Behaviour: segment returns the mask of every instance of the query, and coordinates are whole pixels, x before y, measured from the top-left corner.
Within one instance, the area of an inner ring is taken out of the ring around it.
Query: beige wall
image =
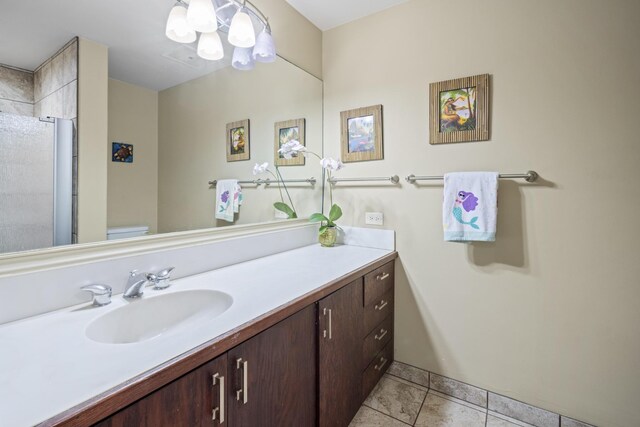
[[[421,174],[434,175],[457,170],[538,171],[543,178],[536,186],[519,181],[501,181],[497,242],[484,244],[443,243],[441,215],[442,183],[413,186],[403,181],[401,187],[337,188],[334,195],[346,214],[343,224],[364,225],[364,211],[383,211],[386,227],[396,230],[399,255],[396,309],[396,356],[399,360],[598,425],[619,426],[640,425],[638,401],[640,394],[640,273],[637,218],[640,207],[639,173],[640,147],[634,116],[639,95],[640,5],[637,1],[551,0],[528,2],[503,0],[444,2],[415,0],[324,33],[325,153],[339,154],[339,111],[379,103],[384,105],[385,161],[348,165],[341,176],[365,176]],[[491,141],[437,146],[428,145],[428,83],[482,73],[493,75]]]
[[[307,148],[320,154],[322,147],[322,82],[304,71],[279,58],[273,64],[260,64],[250,72],[237,71],[230,67],[161,92],[159,96],[159,125],[158,232],[187,230],[226,225],[229,223],[214,220],[215,189],[207,184],[209,180],[229,178],[253,180],[252,169],[256,162],[268,162],[273,166],[274,154],[274,122],[306,117]],[[280,200],[277,186],[273,185],[268,188],[245,185],[244,190],[244,202],[235,224],[261,222],[274,219],[273,202]],[[250,119],[250,161],[226,162],[226,123]],[[301,215],[308,215],[320,208],[321,185],[291,185],[291,193],[296,208]],[[305,166],[289,166],[281,169],[285,179],[316,177],[320,183],[321,169],[317,160],[308,158]]]
[[[113,79],[109,79],[108,147],[110,151],[112,142],[122,142],[134,145],[134,163],[108,162],[108,187],[107,220],[108,227],[139,225],[149,226],[149,231],[154,234],[157,230],[158,176],[158,92]]]
[[[269,19],[278,54],[319,78],[322,78],[322,32],[284,0],[255,0],[254,2]],[[256,28],[256,32],[261,31],[261,28]]]
[[[107,176],[108,102],[108,47],[82,38],[79,40],[78,95],[78,179],[77,202],[78,227],[77,234],[79,243],[105,240],[107,224]]]

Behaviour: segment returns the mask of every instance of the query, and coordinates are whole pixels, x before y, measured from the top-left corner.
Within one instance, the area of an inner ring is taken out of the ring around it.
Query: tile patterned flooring
[[[588,425],[563,417],[556,414],[518,402],[517,408],[521,406],[536,412],[522,414],[516,413],[519,418],[530,420],[535,424],[523,422],[494,411],[487,408],[494,408],[489,400],[503,397],[470,385],[431,373],[431,378],[427,372],[395,361],[362,405],[349,427],[404,427],[408,426],[425,427],[528,427],[553,425],[574,426],[569,421],[575,421],[579,427]],[[547,418],[551,414],[557,418],[551,420]]]

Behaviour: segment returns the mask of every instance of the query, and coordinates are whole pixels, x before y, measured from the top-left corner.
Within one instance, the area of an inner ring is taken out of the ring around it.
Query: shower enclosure
[[[37,118],[0,112],[0,253],[22,251],[68,244],[72,244],[73,218],[72,214],[73,170],[73,125],[71,120],[47,118]]]

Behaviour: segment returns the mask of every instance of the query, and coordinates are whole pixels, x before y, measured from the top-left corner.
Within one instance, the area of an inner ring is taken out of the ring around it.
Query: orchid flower
[[[278,151],[284,158],[288,160],[298,156],[299,152],[304,154],[307,150],[305,146],[301,144],[298,140],[290,140],[282,145]]]
[[[253,173],[254,177],[256,175],[262,174],[268,171],[268,169],[269,163],[267,162],[261,163],[263,164],[256,163],[253,169]]]
[[[330,157],[326,157],[321,159],[320,162],[321,165],[325,170],[334,172],[340,170],[344,168],[344,164],[338,159],[334,159]]]

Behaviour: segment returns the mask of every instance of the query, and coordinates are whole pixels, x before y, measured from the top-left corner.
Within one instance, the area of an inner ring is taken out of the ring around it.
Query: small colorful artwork
[[[440,92],[440,132],[448,132],[468,130],[474,130],[476,127],[476,87],[470,87],[447,91]]]
[[[374,119],[372,114],[367,116],[350,118],[348,120],[348,153],[361,152],[375,152],[375,140]]]
[[[478,219],[478,215],[473,217],[468,221],[463,220],[463,211],[470,212],[475,210],[478,204],[478,199],[472,192],[459,191],[455,200],[454,207],[452,212],[455,219],[460,223],[464,225],[468,225],[472,228],[477,230],[479,227],[476,223]]]
[[[305,118],[297,119],[279,122],[275,123],[274,163],[277,166],[284,166],[305,165],[305,155],[298,155],[294,156],[290,159],[286,159],[278,150],[286,143],[294,140],[297,141],[304,146],[306,145],[305,138]]]
[[[480,141],[489,140],[489,74],[480,75],[433,83],[430,84],[430,107],[429,111],[430,133],[430,143],[435,144],[461,142]]]
[[[374,160],[381,160],[384,158],[383,153],[383,134],[382,111],[382,105],[375,105],[341,112],[341,159],[345,162],[352,162]]]
[[[112,161],[116,162],[133,163],[133,145],[119,142],[112,142]]]
[[[249,160],[250,156],[250,140],[249,119],[227,124],[227,134],[226,143],[227,161]]]

